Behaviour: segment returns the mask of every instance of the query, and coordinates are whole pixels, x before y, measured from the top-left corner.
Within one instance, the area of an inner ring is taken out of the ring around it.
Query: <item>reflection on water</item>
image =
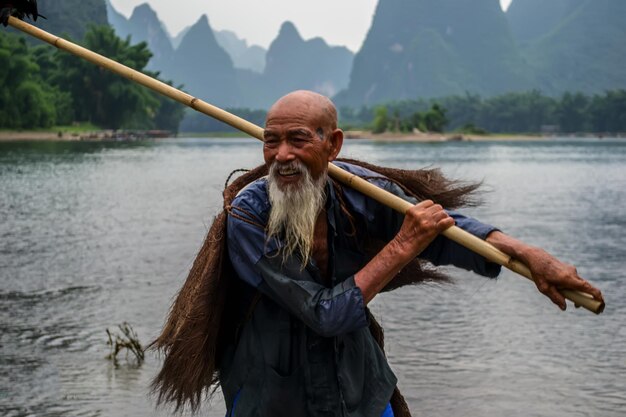
[[[148,387],[160,359],[151,353],[142,367],[107,362],[106,328],[128,320],[145,343],[157,335],[172,298],[183,281],[212,218],[220,209],[224,180],[233,169],[261,164],[261,144],[245,139],[214,140],[182,139],[133,143],[29,142],[0,144],[0,413],[9,416],[43,415],[126,416],[169,415],[168,410],[155,411]],[[602,288],[609,307],[600,317],[581,310],[562,313],[537,294],[529,282],[506,272],[495,282],[454,270],[455,284],[414,287],[377,298],[372,308],[386,329],[388,356],[400,380],[400,387],[416,414],[427,416],[622,416],[626,411],[626,317],[623,263],[626,245],[626,143],[618,141],[562,140],[548,143],[381,144],[363,141],[345,143],[343,155],[403,168],[439,165],[449,176],[485,182],[484,206],[467,212],[531,243],[542,246],[578,266],[580,272]],[[223,407],[217,397],[208,415],[223,416]]]

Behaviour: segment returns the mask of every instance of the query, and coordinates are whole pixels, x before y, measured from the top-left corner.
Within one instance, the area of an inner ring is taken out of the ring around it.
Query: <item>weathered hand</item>
[[[565,298],[559,293],[558,289],[565,289],[581,291],[590,294],[598,301],[603,302],[603,298],[600,290],[594,287],[588,282],[579,276],[575,267],[562,262],[542,249],[530,246],[499,231],[494,231],[487,237],[487,241],[502,251],[525,264],[530,270],[534,281],[539,291],[548,297],[564,311],[566,307]]]
[[[410,208],[405,214],[404,221],[399,231],[394,239],[401,254],[409,259],[413,259],[427,247],[437,235],[446,229],[454,225],[454,221],[443,208],[441,205],[435,204],[430,200],[425,200]]]
[[[406,212],[402,226],[394,238],[363,268],[354,275],[356,285],[360,288],[366,303],[372,300],[396,274],[428,246],[437,235],[446,229],[454,225],[454,220],[443,210],[442,206],[435,204],[430,200],[426,200],[412,207]]]
[[[542,249],[537,248],[533,248],[527,251],[524,261],[531,271],[535,283],[539,291],[548,297],[562,310],[566,310],[566,305],[565,298],[559,293],[558,289],[565,289],[576,290],[591,294],[597,301],[603,301],[601,291],[579,276],[575,267],[560,261]]]

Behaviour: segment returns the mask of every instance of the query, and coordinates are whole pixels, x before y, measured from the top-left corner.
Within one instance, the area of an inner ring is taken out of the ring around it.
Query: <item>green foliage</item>
[[[489,132],[482,128],[476,126],[472,123],[467,123],[459,129],[457,130],[461,133],[471,134],[484,135],[488,134]]]
[[[587,113],[589,105],[589,98],[581,93],[574,93],[574,94],[567,92],[561,98],[560,104],[556,112],[558,122],[563,132],[570,133],[585,131],[589,128]]]
[[[446,111],[439,104],[434,103],[430,110],[425,113],[422,117],[424,128],[429,132],[443,132],[444,128],[448,124],[448,120],[446,117]]]
[[[503,132],[503,131],[516,132],[536,132],[540,131],[542,126],[554,124],[554,115],[556,108],[556,100],[542,95],[538,91],[534,90],[533,91],[520,93],[509,93],[499,96],[491,98],[485,101],[481,116],[480,124],[488,127],[489,130]]]
[[[468,133],[483,134],[487,132],[502,133],[529,133],[555,130],[564,133],[592,132],[597,133],[626,133],[626,90],[609,91],[602,95],[587,96],[581,93],[566,93],[558,99],[546,96],[534,90],[529,92],[509,93],[487,99],[483,99],[476,95],[453,96],[432,100],[408,100],[388,103],[369,108],[351,109],[343,106],[340,112],[343,122],[357,129],[370,126],[381,132],[393,128],[395,123],[388,120],[384,123],[381,115],[391,113],[400,117],[401,131],[409,131],[415,127],[421,131],[440,132],[446,127],[450,129]]]
[[[0,82],[3,87],[0,91],[0,128],[18,129],[49,128],[55,125],[69,125],[76,122],[89,122],[101,128],[127,128],[160,129],[176,131],[184,113],[184,106],[86,61],[62,51],[55,51],[48,46],[30,47],[23,38],[12,34],[0,33]],[[121,40],[109,26],[93,26],[85,35],[84,43],[86,47],[140,71],[146,67],[151,55],[144,42],[132,46],[129,39]]]
[[[154,94],[159,102],[158,109],[153,119],[154,124],[153,127],[157,129],[178,132],[180,124],[185,114],[185,106],[175,101],[164,96]],[[171,81],[166,83],[171,85]]]
[[[75,117],[79,120],[92,122],[100,127],[111,128],[150,127],[150,119],[158,109],[159,102],[148,90],[119,76],[72,55],[59,51],[56,56],[59,69],[56,79],[60,87],[71,94],[74,99]],[[141,71],[148,64],[151,54],[144,42],[131,47],[129,39],[123,40],[117,37],[112,29],[105,26],[91,28],[87,33],[84,41],[85,47],[130,67]]]
[[[388,118],[388,111],[387,107],[383,106],[379,106],[375,108],[374,113],[375,114],[374,119],[372,123],[372,133],[380,133],[385,132],[387,128],[389,123]]]
[[[31,52],[27,44],[23,38],[7,34],[0,34],[0,84],[2,88],[0,92],[0,127],[4,128],[21,129],[33,127],[49,127],[57,123],[57,117],[55,103],[63,104],[67,98],[55,87],[47,84],[43,78],[41,69],[36,57]]]
[[[589,107],[589,115],[591,127],[594,132],[626,132],[626,90],[607,91],[604,96],[595,95],[591,101]]]
[[[51,97],[47,97],[41,85],[33,81],[27,81],[20,84],[16,89],[13,95],[12,106],[21,118],[22,127],[29,126],[42,126],[47,127],[52,126],[55,122],[55,111]]]
[[[448,122],[446,115],[446,110],[438,104],[434,103],[431,108],[424,112],[414,111],[409,114],[405,105],[378,106],[374,108],[374,118],[371,124],[372,133],[382,133],[388,130],[395,132],[410,132],[414,129],[431,132],[442,132]],[[345,109],[343,111],[353,115],[356,113],[351,113]],[[387,116],[391,110],[392,116]]]

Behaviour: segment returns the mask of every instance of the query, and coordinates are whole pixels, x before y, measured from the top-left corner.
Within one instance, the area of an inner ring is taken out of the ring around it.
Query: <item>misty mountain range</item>
[[[265,108],[285,93],[300,88],[315,90],[331,96],[347,86],[353,55],[347,48],[330,46],[320,38],[304,40],[291,22],[283,24],[277,37],[267,50],[255,45],[250,46],[231,31],[215,31],[211,28],[208,17],[204,15],[174,38],[167,31],[157,15],[147,3],[136,7],[128,19],[115,10],[107,0],[107,13],[109,22],[121,37],[130,36],[133,42],[145,41],[154,55],[147,69],[159,71],[163,78],[173,80],[176,85],[183,84],[186,91],[217,105],[227,107]],[[310,62],[318,62],[318,66],[312,67]]]
[[[472,93],[487,97],[513,91],[539,90],[552,96],[567,92],[601,93],[610,89],[626,88],[626,55],[623,50],[626,43],[626,0],[513,0],[506,13],[501,10],[499,0],[379,0],[370,29],[361,48],[355,55],[345,47],[328,45],[322,38],[304,40],[291,22],[285,22],[268,50],[251,45],[231,31],[213,31],[208,16],[203,16],[175,37],[171,36],[148,3],[137,6],[128,20],[104,0],[87,0],[76,6],[77,0],[59,0],[54,12],[41,11],[51,19],[42,22],[41,26],[57,23],[56,12],[73,13],[72,9],[94,22],[107,21],[121,37],[130,36],[133,42],[146,41],[154,55],[148,66],[190,93],[222,107],[266,108],[276,99],[287,92],[298,88],[311,89],[333,97],[339,105],[362,106],[393,100],[427,98]],[[81,28],[73,25],[71,36],[81,38]]]
[[[359,105],[391,100],[462,95],[467,92],[487,97],[513,91],[536,89],[551,96],[567,92],[600,93],[611,89],[626,88],[626,79],[624,46],[626,42],[626,2],[619,0],[513,0],[506,13],[502,11],[498,0],[379,0],[372,25],[360,51],[356,54],[348,88],[334,98],[339,104]]]

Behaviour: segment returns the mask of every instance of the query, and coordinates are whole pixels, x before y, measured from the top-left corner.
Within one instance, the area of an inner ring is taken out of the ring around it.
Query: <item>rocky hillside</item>
[[[53,2],[47,1],[42,1],[38,2],[39,13],[47,17],[47,19],[38,19],[35,25],[45,30],[57,35],[68,36],[76,41],[81,41],[89,26],[92,25],[107,25],[107,12],[105,0],[57,0]]]
[[[240,106],[244,104],[241,100],[241,96],[236,74],[232,59],[217,42],[207,16],[203,15],[195,24],[191,26],[181,41],[179,46],[173,54],[172,66],[166,72],[168,78],[173,79],[176,84],[184,84],[184,89],[191,94],[220,106]]]
[[[170,37],[154,11],[146,3],[134,9],[131,17],[127,19],[108,4],[109,22],[120,36],[130,36],[134,42],[145,41],[154,55],[148,69],[160,71],[165,78],[173,80],[176,85],[184,84],[186,91],[221,106],[235,106],[257,108],[267,108],[271,103],[284,94],[295,89],[310,89],[330,96],[347,87],[353,55],[346,47],[329,46],[322,38],[304,40],[291,22],[285,22],[282,26],[280,32],[267,51],[257,46],[248,46],[247,42],[230,31],[213,31],[205,15],[174,38]]]
[[[506,18],[497,0],[476,0],[468,1],[446,0],[379,0],[373,22],[361,50],[355,56],[349,88],[338,96],[339,103],[354,105],[369,104],[388,100],[443,96],[468,92],[490,95],[511,91],[528,89],[532,84],[532,76],[511,35]]]
[[[348,85],[350,68],[352,64],[353,56],[352,52],[345,47],[335,46],[329,46],[322,38],[316,38],[304,40],[291,22],[284,22],[277,37],[271,44],[267,54],[264,75],[265,82],[273,88],[273,98],[277,98],[290,91],[297,89],[308,89],[332,96]]]
[[[537,74],[538,88],[550,94],[560,94],[567,91],[579,91],[587,93],[601,93],[607,90],[626,88],[626,55],[623,50],[626,43],[626,2],[622,0],[559,0],[555,2],[541,2],[537,0],[514,0],[509,9],[507,15],[518,41],[523,47],[522,52]]]
[[[558,26],[568,15],[576,3],[580,3],[580,0],[552,0],[548,1],[542,0],[513,0],[506,12],[506,16],[510,26],[511,32],[516,41],[521,45],[534,41],[547,34]]]
[[[221,47],[228,52],[231,57],[236,68],[247,69],[259,73],[264,72],[266,55],[267,51],[263,48],[257,45],[248,45],[247,41],[238,37],[234,32],[226,30],[215,31],[216,40]]]

